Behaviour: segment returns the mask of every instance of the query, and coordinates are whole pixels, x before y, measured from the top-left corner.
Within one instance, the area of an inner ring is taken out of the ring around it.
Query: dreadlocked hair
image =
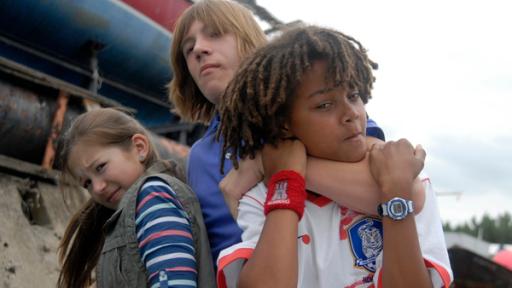
[[[331,29],[314,26],[307,26],[293,29],[285,32],[244,60],[235,76],[228,86],[222,99],[219,109],[221,119],[217,139],[224,137],[224,143],[222,149],[221,174],[224,170],[223,159],[229,154],[234,167],[238,169],[238,158],[242,159],[248,156],[253,159],[256,152],[262,149],[265,144],[277,145],[278,141],[286,138],[285,124],[287,123],[296,88],[301,82],[302,77],[311,67],[313,62],[319,60],[326,60],[328,81],[336,86],[343,86],[358,90],[362,101],[366,104],[371,97],[371,92],[375,78],[372,73],[372,69],[377,69],[377,65],[368,58],[365,48],[355,38]]]

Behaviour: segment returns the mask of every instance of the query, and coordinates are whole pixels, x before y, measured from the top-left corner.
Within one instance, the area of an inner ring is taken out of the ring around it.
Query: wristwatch
[[[408,214],[414,213],[414,205],[412,201],[404,199],[399,197],[395,197],[388,201],[377,206],[377,210],[380,217],[386,216],[396,221],[404,219]]]

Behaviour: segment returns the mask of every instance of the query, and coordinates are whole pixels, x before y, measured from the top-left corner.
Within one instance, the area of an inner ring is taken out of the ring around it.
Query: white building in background
[[[490,248],[492,244],[465,233],[457,232],[444,232],[447,249],[454,247],[460,247],[466,249],[483,257],[488,258],[492,257],[495,252],[492,255],[490,252]]]
[[[512,245],[508,244],[503,245],[494,243],[490,243],[483,240],[467,234],[460,232],[444,232],[446,245],[448,249],[455,247],[460,247],[468,250],[481,256],[489,259],[493,257],[496,253],[502,249],[512,250]]]

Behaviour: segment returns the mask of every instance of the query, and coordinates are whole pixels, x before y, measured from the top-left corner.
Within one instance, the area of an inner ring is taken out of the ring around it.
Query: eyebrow
[[[85,167],[86,170],[89,170],[90,168],[95,166],[95,165],[99,160],[99,158],[95,158],[97,159],[93,160],[90,164]]]
[[[308,95],[308,98],[311,98],[315,96],[325,94],[335,89],[335,87],[325,87],[327,88],[323,88],[313,92]]]

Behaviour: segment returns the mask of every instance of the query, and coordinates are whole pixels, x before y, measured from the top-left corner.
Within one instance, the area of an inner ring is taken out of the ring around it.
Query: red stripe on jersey
[[[223,271],[225,267],[234,261],[241,259],[249,259],[252,255],[254,249],[250,248],[240,248],[225,256],[224,256],[218,260],[219,266],[218,264],[217,280],[217,284],[219,288],[227,288],[225,277]]]
[[[253,200],[263,207],[264,207],[264,203],[263,203],[256,198],[251,196],[252,195],[245,194],[244,196]]]
[[[307,200],[312,203],[320,207],[323,207],[328,204],[332,202],[332,200],[326,197],[312,192],[307,190]]]
[[[426,259],[424,259],[425,265],[428,268],[435,269],[439,274],[440,275],[443,282],[445,288],[447,288],[449,287],[451,282],[451,278],[449,272],[442,266]]]

